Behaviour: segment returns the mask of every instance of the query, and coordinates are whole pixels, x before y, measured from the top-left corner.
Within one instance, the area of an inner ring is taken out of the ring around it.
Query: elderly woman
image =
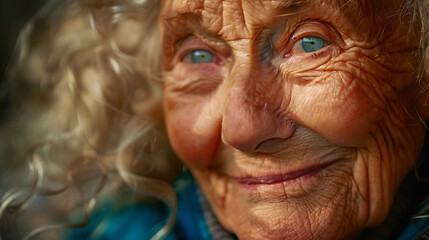
[[[424,142],[429,109],[427,54],[429,27],[429,2],[421,0],[376,1],[354,0],[217,0],[103,1],[82,0],[63,3],[55,2],[35,17],[22,34],[15,63],[10,72],[12,106],[9,119],[2,127],[2,155],[17,161],[1,160],[2,170],[1,234],[4,239],[15,238],[119,239],[423,239],[428,237],[428,186],[421,180],[428,162]],[[16,226],[21,215],[31,217]],[[176,155],[186,166],[182,173]],[[28,161],[29,171],[22,163]]]

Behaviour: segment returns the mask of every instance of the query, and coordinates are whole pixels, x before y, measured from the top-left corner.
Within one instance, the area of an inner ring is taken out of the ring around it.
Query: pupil
[[[190,59],[192,63],[205,63],[212,62],[214,57],[213,56],[211,53],[205,50],[196,50],[190,53]]]
[[[313,36],[308,36],[310,37],[305,37],[301,39],[301,43],[302,49],[304,52],[314,52],[325,47],[325,40],[321,38]]]

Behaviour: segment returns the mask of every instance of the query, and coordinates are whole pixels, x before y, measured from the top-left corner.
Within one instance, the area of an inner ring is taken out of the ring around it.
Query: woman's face
[[[415,75],[417,62],[410,54],[415,47],[417,36],[412,35],[407,20],[401,19],[397,10],[401,8],[390,1],[373,6],[375,1],[323,0],[165,0],[163,4],[162,19],[165,59],[164,72],[164,104],[166,123],[170,141],[176,152],[189,167],[205,193],[222,225],[242,239],[335,239],[351,236],[363,228],[378,224],[386,217],[397,188],[418,157],[423,140],[424,130],[415,107],[420,99]]]

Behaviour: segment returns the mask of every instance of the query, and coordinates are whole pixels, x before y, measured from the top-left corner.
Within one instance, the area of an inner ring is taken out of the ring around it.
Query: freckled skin
[[[420,152],[425,130],[414,107],[419,103],[415,72],[417,64],[410,55],[418,36],[408,35],[407,23],[400,24],[399,16],[393,15],[398,6],[383,7],[385,12],[363,11],[369,16],[350,15],[357,6],[342,6],[340,2],[315,0],[300,6],[285,3],[290,9],[278,9],[282,1],[246,0],[172,0],[163,2],[163,32],[165,56],[164,91],[164,107],[166,124],[170,141],[177,154],[191,170],[205,193],[222,225],[242,239],[336,239],[351,238],[363,229],[377,225],[386,217],[399,184],[412,167]],[[277,174],[284,174],[320,163],[333,163],[312,177],[306,177],[271,185],[244,187],[236,181],[235,177],[256,177]],[[326,46],[315,53],[306,53],[296,50],[297,39],[306,34],[315,35],[326,40]],[[199,64],[190,63],[185,56],[194,49],[203,49],[213,53],[215,62]],[[192,12],[196,17],[189,20],[173,18],[185,15],[189,17]],[[379,22],[378,16],[397,16]],[[270,45],[268,55],[262,52]],[[296,14],[289,14],[292,7]],[[370,8],[366,2],[362,8]]]

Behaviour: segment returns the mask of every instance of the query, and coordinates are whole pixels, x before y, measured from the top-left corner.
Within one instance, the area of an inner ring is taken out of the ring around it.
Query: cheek
[[[358,59],[360,65],[367,68],[358,68],[353,60],[349,59],[346,64],[343,60],[329,67],[322,72],[314,71],[314,80],[308,84],[303,85],[295,84],[293,88],[292,104],[291,109],[296,109],[293,113],[298,120],[307,127],[324,136],[331,141],[343,146],[347,146],[362,147],[371,136],[373,129],[384,122],[388,116],[385,114],[392,110],[388,108],[392,103],[397,101],[396,97],[398,93],[394,91],[390,84],[393,78],[401,78],[404,76],[394,76],[389,72],[381,68],[374,62],[365,62]]]
[[[297,116],[310,128],[324,136],[328,139],[343,146],[359,146],[368,136],[368,130],[373,122],[377,122],[379,117],[378,110],[357,85],[353,84],[347,86],[339,85],[329,85],[325,86],[320,86],[308,87],[304,89],[297,89],[296,94],[298,95],[296,104],[300,106]]]
[[[210,113],[208,103],[198,100],[186,102],[180,102],[180,98],[176,97],[169,97],[170,93],[164,93],[164,111],[167,130],[170,142],[177,155],[187,164],[193,166],[201,168],[208,167],[211,163],[212,159],[220,137],[220,125],[213,114]]]

